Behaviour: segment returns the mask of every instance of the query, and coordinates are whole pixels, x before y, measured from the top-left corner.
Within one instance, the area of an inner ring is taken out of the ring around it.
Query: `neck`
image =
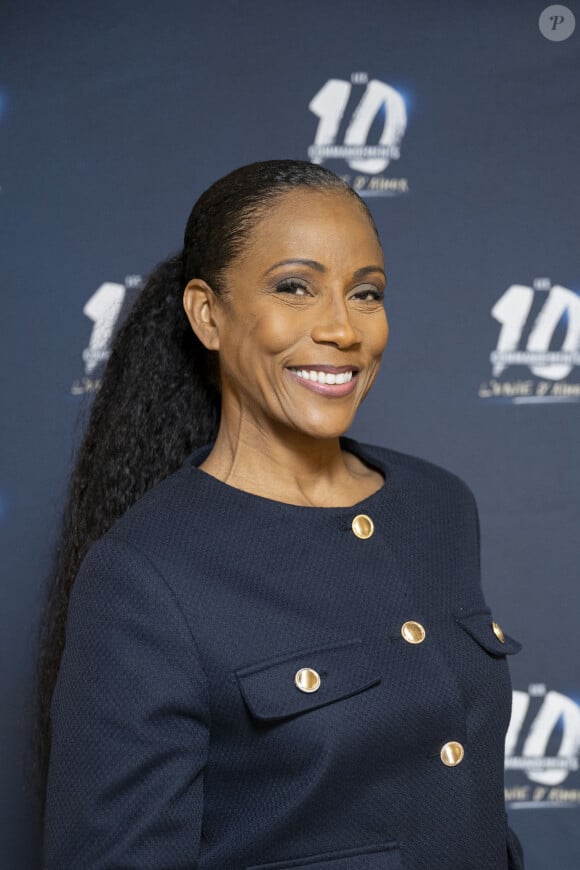
[[[353,454],[342,451],[338,437],[314,438],[303,433],[286,430],[277,437],[271,432],[265,432],[252,422],[233,430],[222,421],[214,447],[201,467],[206,472],[230,485],[257,495],[286,503],[310,506],[335,506],[353,504],[375,491],[382,485],[382,478],[376,471],[369,469]]]

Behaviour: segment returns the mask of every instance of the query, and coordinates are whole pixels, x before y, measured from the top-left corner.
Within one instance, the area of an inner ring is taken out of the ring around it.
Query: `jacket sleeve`
[[[150,562],[129,545],[107,534],[88,551],[72,589],[67,619],[65,647],[51,708],[52,732],[44,831],[44,870],[154,870],[190,870],[196,868],[201,836],[204,768],[208,752],[209,704],[206,681],[195,643],[173,592]]]

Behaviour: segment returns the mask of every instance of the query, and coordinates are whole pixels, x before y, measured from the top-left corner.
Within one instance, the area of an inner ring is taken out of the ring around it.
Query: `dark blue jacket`
[[[88,551],[71,594],[64,654],[52,705],[53,732],[45,829],[45,870],[283,870],[504,870],[523,867],[518,841],[506,825],[503,792],[503,750],[512,694],[506,658],[520,646],[500,630],[480,591],[478,518],[472,493],[456,476],[421,460],[343,439],[343,446],[385,473],[385,487],[352,508],[317,508],[289,505],[239,491],[196,468],[210,448],[197,450],[177,472],[151,490]]]

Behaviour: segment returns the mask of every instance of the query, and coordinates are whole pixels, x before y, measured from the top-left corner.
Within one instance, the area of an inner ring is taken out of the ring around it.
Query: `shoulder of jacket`
[[[179,536],[180,532],[185,529],[197,507],[196,492],[186,466],[184,465],[156,484],[145,493],[120,517],[112,525],[99,540],[106,547],[108,543],[116,542],[138,551],[150,551],[154,543],[154,549],[162,548],[164,542]]]
[[[469,498],[474,500],[474,495],[468,484],[457,474],[435,463],[420,457],[389,448],[360,442],[354,442],[363,454],[370,458],[374,457],[380,461],[383,465],[396,471],[401,477],[420,485],[424,485],[430,482],[448,490],[455,490],[458,494],[461,493]]]

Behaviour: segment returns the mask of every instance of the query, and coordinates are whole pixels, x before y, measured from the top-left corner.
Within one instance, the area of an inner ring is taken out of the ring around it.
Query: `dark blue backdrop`
[[[572,14],[551,18],[544,36],[537,23],[546,4],[522,0],[404,0],[367,0],[172,2],[26,3],[4,0],[0,33],[0,189],[3,301],[0,351],[4,388],[0,485],[2,713],[0,751],[3,868],[39,867],[37,814],[29,783],[26,747],[31,714],[30,688],[41,594],[73,454],[111,336],[144,273],[181,243],[183,225],[195,198],[211,181],[241,163],[278,156],[323,159],[368,198],[384,242],[389,282],[387,304],[392,333],[379,382],[360,413],[353,435],[432,459],[466,478],[480,505],[485,592],[504,628],[525,645],[512,664],[515,709],[507,745],[506,795],[512,824],[524,842],[529,870],[576,870],[580,864],[580,645],[577,584],[580,469],[580,264],[577,248],[580,134],[580,29],[560,40]]]

